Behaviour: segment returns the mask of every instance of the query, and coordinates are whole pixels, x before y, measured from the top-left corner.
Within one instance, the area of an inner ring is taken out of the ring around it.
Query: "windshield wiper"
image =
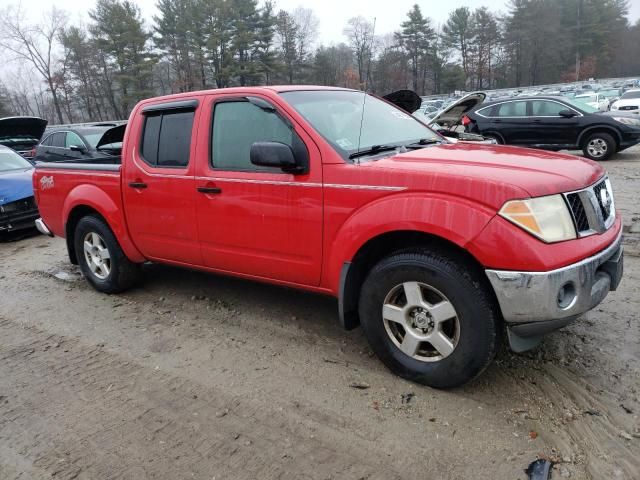
[[[399,148],[402,146],[394,145],[374,145],[368,149],[363,150],[350,154],[348,158],[351,159],[359,157],[373,154],[386,151],[394,150]]]

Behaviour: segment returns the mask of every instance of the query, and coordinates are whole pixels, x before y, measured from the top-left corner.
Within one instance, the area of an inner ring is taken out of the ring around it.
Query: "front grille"
[[[606,178],[585,189],[575,192],[565,194],[565,198],[570,209],[578,235],[582,237],[606,231],[613,224],[615,217],[615,209],[611,187],[609,180],[610,179]]]
[[[632,110],[636,110],[640,108],[638,105],[634,105],[636,106],[622,106],[618,108],[618,110],[623,111]]]
[[[610,215],[611,211],[611,201],[606,202],[602,199],[608,199],[610,195],[606,185],[605,180],[593,187],[593,188],[596,199],[601,212],[604,219],[608,219]]]
[[[4,205],[0,205],[0,213],[5,213],[9,214],[14,213],[27,212],[37,208],[34,197],[32,196],[22,199],[8,203]]]
[[[590,230],[590,226],[585,209],[579,194],[577,193],[571,193],[566,197],[573,215],[577,231],[580,232],[585,232]]]
[[[5,204],[0,206],[0,231],[9,231],[27,225],[32,224],[39,215],[34,196]]]

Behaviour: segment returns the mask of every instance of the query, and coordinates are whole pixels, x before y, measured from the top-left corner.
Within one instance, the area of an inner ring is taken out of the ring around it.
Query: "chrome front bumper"
[[[493,287],[510,334],[514,334],[523,337],[539,337],[543,334],[561,327],[598,305],[609,292],[617,288],[623,274],[623,258],[622,233],[610,246],[597,254],[577,263],[550,272],[526,272],[486,270],[487,275]]]

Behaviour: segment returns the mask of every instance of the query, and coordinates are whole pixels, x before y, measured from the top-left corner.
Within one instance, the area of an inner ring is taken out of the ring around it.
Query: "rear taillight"
[[[468,116],[464,115],[462,118],[462,125],[466,127],[468,125],[472,122],[470,118]]]

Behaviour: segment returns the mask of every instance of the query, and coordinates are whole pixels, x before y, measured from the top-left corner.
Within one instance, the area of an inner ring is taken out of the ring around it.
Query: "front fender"
[[[64,202],[62,211],[63,217],[64,230],[66,231],[66,225],[73,210],[78,207],[88,207],[98,212],[105,220],[114,234],[126,256],[133,262],[144,262],[145,258],[136,247],[129,236],[126,225],[121,206],[117,204],[105,191],[94,185],[88,184],[83,184],[72,189],[67,196]]]
[[[476,237],[497,213],[485,206],[457,197],[438,194],[414,193],[412,194],[398,194],[376,200],[356,210],[343,224],[327,248],[326,283],[332,292],[339,292],[340,272],[344,263],[352,260],[355,255],[369,240],[386,233],[397,231],[416,231],[436,236],[449,241],[463,248]]]
[[[611,125],[601,124],[603,125],[597,125],[589,127],[583,130],[580,134],[577,141],[577,145],[581,145],[584,139],[591,133],[597,130],[600,131],[606,131],[611,134],[618,143],[620,142],[622,138],[620,132]]]

